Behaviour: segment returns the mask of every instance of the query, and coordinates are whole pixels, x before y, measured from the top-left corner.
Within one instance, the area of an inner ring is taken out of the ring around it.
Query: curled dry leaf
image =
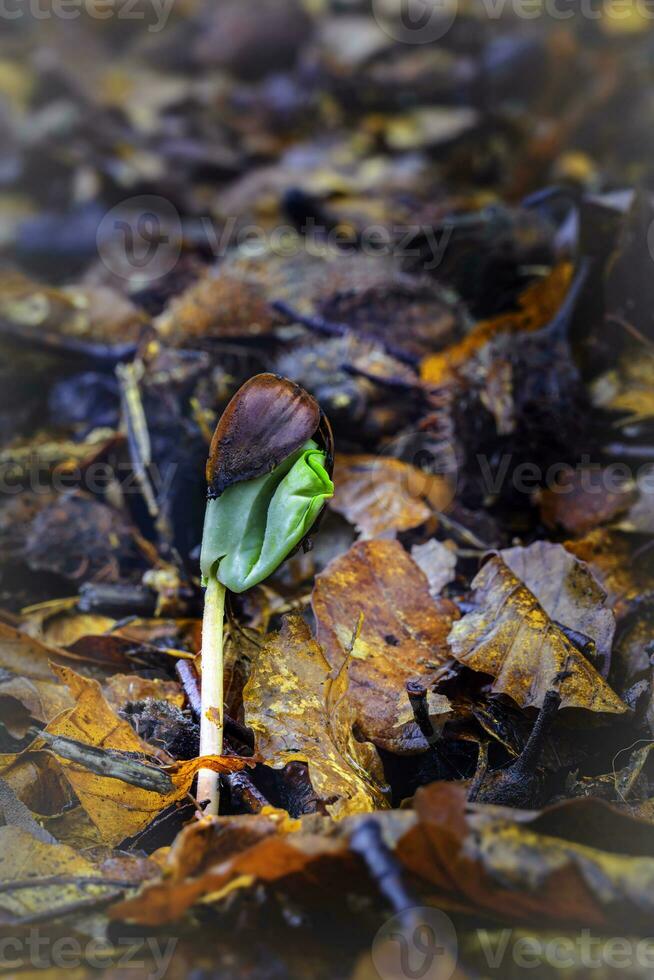
[[[589,799],[565,801],[535,813],[466,804],[466,788],[452,783],[436,783],[418,790],[414,801],[418,821],[398,843],[398,857],[409,870],[425,879],[456,907],[485,912],[512,924],[554,922],[570,926],[601,926],[618,921],[633,926],[652,921],[654,878],[654,829],[651,824],[632,817],[600,800]]]
[[[63,772],[84,808],[108,845],[115,845],[144,829],[163,809],[186,795],[198,768],[210,768],[220,772],[231,772],[243,768],[244,763],[241,759],[214,757],[178,763],[165,769],[172,781],[172,791],[165,795],[128,784],[120,780],[98,775],[81,766],[57,756]],[[76,702],[75,707],[64,712],[46,727],[48,734],[74,739],[95,747],[153,755],[153,750],[140,740],[128,723],[118,717],[105,699],[98,682],[82,677],[66,667],[54,667],[55,673],[67,686]]]
[[[510,569],[534,595],[550,619],[593,640],[599,668],[604,677],[608,675],[615,625],[613,612],[606,605],[607,595],[594,577],[587,565],[579,561],[562,546],[544,541],[538,541],[526,548],[518,547],[503,550],[500,554],[503,561]]]
[[[447,384],[475,353],[490,340],[498,335],[534,331],[546,325],[554,316],[560,307],[571,284],[573,270],[570,263],[561,263],[543,280],[531,284],[519,298],[519,308],[517,312],[509,312],[481,322],[461,341],[449,347],[441,353],[429,355],[423,359],[421,366],[421,377],[428,385],[437,386]]]
[[[522,707],[541,707],[547,691],[556,686],[562,697],[562,707],[577,707],[597,712],[620,713],[627,710],[626,706],[567,636],[563,629],[552,620],[534,595],[498,555],[486,562],[472,584],[479,609],[469,613],[453,626],[449,637],[450,649],[457,660],[476,671],[494,676],[493,691],[509,695]]]
[[[243,693],[246,723],[254,730],[257,752],[268,765],[281,767],[294,760],[308,763],[311,782],[318,797],[328,804],[327,809],[335,818],[386,806],[380,787],[383,783],[383,771],[375,748],[368,743],[357,742],[352,735],[353,711],[347,695],[348,677],[347,663],[334,679],[320,645],[314,640],[306,623],[298,616],[285,617],[282,631],[268,638],[253,665],[250,677]]]
[[[334,560],[316,580],[312,600],[317,626],[317,637],[332,668],[338,671],[350,654],[350,695],[354,708],[356,724],[361,736],[380,746],[400,752],[410,750],[411,744],[404,726],[398,723],[406,705],[406,682],[418,678],[428,687],[437,679],[449,655],[446,640],[451,624],[457,613],[455,605],[447,600],[433,600],[424,574],[397,541],[374,540],[356,543],[345,555]],[[448,701],[443,698],[442,711],[448,711]],[[360,616],[362,621],[360,630],[355,634]]]
[[[392,537],[398,532],[418,527],[433,517],[434,512],[445,510],[452,501],[453,487],[447,477],[431,474],[395,458],[369,455],[341,455],[336,457],[335,476],[335,495],[329,506],[355,526],[363,538]]]

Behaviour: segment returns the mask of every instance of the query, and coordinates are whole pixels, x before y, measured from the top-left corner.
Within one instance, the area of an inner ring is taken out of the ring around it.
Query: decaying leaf
[[[466,806],[466,788],[452,784],[437,783],[419,790],[414,801],[419,821],[398,844],[398,856],[412,872],[424,878],[452,905],[485,912],[510,923],[556,922],[569,927],[615,924],[616,920],[632,925],[648,921],[652,913],[652,882],[654,875],[654,832],[651,824],[635,819],[599,800],[573,800],[552,806],[539,813],[524,813],[492,807]]]
[[[374,540],[357,543],[343,556],[334,560],[316,580],[312,601],[317,624],[317,637],[333,670],[340,670],[351,651],[349,673],[356,723],[361,735],[378,745],[401,751],[403,744],[402,726],[398,726],[399,715],[406,705],[406,682],[412,679],[421,679],[428,687],[435,681],[448,657],[446,637],[457,610],[450,601],[432,599],[426,577],[398,542]],[[362,620],[360,631],[354,636],[360,616]],[[447,711],[447,700],[443,699],[443,711]]]
[[[354,456],[341,455],[336,458],[335,475],[335,495],[329,506],[356,526],[363,539],[394,536],[397,532],[409,530],[427,522],[435,512],[446,510],[453,498],[453,487],[446,477],[431,474],[403,461],[389,457],[360,455]]]
[[[28,887],[0,889],[0,907],[4,913],[19,919],[23,917],[36,915],[101,897],[118,897],[119,893],[102,884],[88,886],[64,881],[48,885],[39,885],[39,879],[53,877],[57,878],[102,879],[102,875],[94,864],[75,849],[59,843],[46,843],[21,828],[3,825],[0,830],[0,883],[7,886],[11,883],[27,882]],[[29,878],[34,878],[34,885],[29,885]]]
[[[166,796],[108,777],[98,775],[79,764],[57,756],[63,772],[84,808],[100,831],[106,843],[114,845],[144,829],[164,808],[185,796],[199,767],[228,772],[241,769],[245,763],[238,759],[208,758],[181,763],[167,769],[173,785],[172,791]],[[98,682],[84,678],[68,668],[59,667],[54,670],[69,689],[75,700],[75,707],[64,712],[45,728],[49,735],[70,738],[102,749],[116,749],[142,755],[152,755],[152,750],[137,737],[130,725],[118,717],[103,696]]]
[[[604,676],[608,674],[615,624],[613,613],[606,605],[607,595],[594,577],[587,565],[575,559],[563,546],[540,540],[526,548],[516,547],[500,552],[501,558],[515,576],[530,590],[551,620],[592,640],[594,645],[593,655],[597,655],[597,667]]]
[[[247,824],[240,817],[223,821],[198,823],[187,828],[178,838],[166,862],[162,880],[146,885],[140,894],[115,906],[111,912],[113,918],[148,925],[160,925],[179,919],[193,905],[199,902],[216,903],[235,890],[250,887],[257,882],[272,882],[312,870],[312,879],[319,881],[321,861],[348,856],[344,840],[317,833],[300,832],[300,821],[289,821],[287,815],[273,811],[250,819]]]
[[[377,751],[368,743],[357,743],[352,735],[353,712],[348,700],[348,664],[334,678],[330,674],[330,665],[306,624],[299,616],[288,616],[281,631],[267,639],[254,664],[243,694],[246,722],[254,731],[257,752],[268,765],[281,767],[294,760],[308,763],[311,782],[319,798],[326,802],[329,813],[336,817],[383,807],[385,803],[381,790],[383,773]]]
[[[626,479],[609,485],[610,473],[598,467],[594,469],[579,469],[564,475],[557,487],[541,491],[537,496],[543,523],[550,528],[561,528],[573,535],[583,535],[599,525],[608,523],[629,509],[636,499],[635,487]]]
[[[578,707],[597,712],[622,713],[627,708],[565,633],[548,615],[533,593],[513,572],[501,558],[495,555],[485,564],[473,582],[474,597],[479,609],[469,613],[453,625],[449,638],[450,648],[457,660],[476,671],[494,676],[493,691],[510,695],[521,707],[541,706],[547,691],[556,688],[561,694],[563,707]]]

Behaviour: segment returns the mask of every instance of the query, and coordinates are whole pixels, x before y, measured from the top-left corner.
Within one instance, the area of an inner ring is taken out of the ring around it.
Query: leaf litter
[[[652,915],[654,786],[652,417],[652,167],[642,150],[642,133],[652,126],[649,24],[634,8],[622,21],[607,5],[596,22],[525,21],[465,5],[446,30],[424,44],[408,44],[400,4],[299,0],[188,0],[151,32],[153,11],[140,3],[143,21],[81,17],[9,24],[0,46],[1,158],[0,282],[0,932],[13,938],[36,926],[47,936],[102,940],[109,965],[135,932],[175,935],[174,977],[223,971],[233,977],[377,977],[376,934],[391,915],[440,908],[454,921],[459,941],[457,976],[504,975],[489,967],[488,942],[546,944],[588,929],[601,950],[618,935],[647,940]],[[306,388],[332,422],[336,445],[335,495],[307,546],[265,581],[227,603],[224,755],[199,759],[202,589],[199,560],[210,435],[231,397],[253,374],[275,372]],[[220,815],[202,816],[195,793],[197,771],[209,767],[221,775]],[[120,230],[151,245],[136,262]],[[538,975],[560,977],[556,963],[541,962]]]

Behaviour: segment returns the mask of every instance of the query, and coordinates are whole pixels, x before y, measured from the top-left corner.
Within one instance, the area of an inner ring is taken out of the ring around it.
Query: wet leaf
[[[381,789],[385,780],[377,752],[370,744],[357,742],[352,735],[353,714],[348,698],[348,669],[346,665],[334,679],[330,674],[330,665],[302,618],[289,616],[284,621],[282,631],[268,638],[258,655],[243,693],[246,724],[254,730],[257,752],[268,765],[279,768],[294,760],[308,763],[311,782],[318,797],[326,803],[328,812],[338,818],[354,813],[376,809],[386,805]]]
[[[316,580],[312,600],[317,626],[317,637],[333,670],[340,670],[351,651],[349,670],[351,698],[355,709],[356,722],[362,736],[381,746],[402,750],[404,725],[398,725],[399,717],[406,705],[406,681],[421,678],[427,687],[435,681],[448,657],[446,637],[457,610],[448,600],[432,600],[426,577],[398,542],[374,540],[357,543],[343,556],[334,560]],[[361,616],[362,621],[359,632],[356,627]]]
[[[626,711],[626,707],[565,633],[548,615],[533,593],[498,556],[494,556],[485,564],[473,582],[474,597],[479,609],[469,613],[453,626],[449,637],[450,649],[457,660],[474,670],[492,675],[495,679],[492,688],[494,692],[507,694],[522,707],[541,707],[547,691],[555,687],[561,694],[563,707],[576,707],[598,712],[619,713]]]

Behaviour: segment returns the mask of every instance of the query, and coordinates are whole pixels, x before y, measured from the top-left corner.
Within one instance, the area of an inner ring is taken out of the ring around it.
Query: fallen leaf
[[[411,549],[411,556],[414,561],[427,577],[431,598],[437,598],[445,586],[454,580],[456,576],[457,557],[456,551],[433,537],[423,545],[414,545]]]
[[[317,834],[300,834],[298,821],[287,821],[273,813],[242,818],[236,817],[215,821],[203,821],[187,827],[177,838],[164,865],[164,874],[161,880],[144,886],[140,894],[112,907],[111,918],[147,925],[161,925],[177,920],[198,901],[220,901],[228,892],[228,886],[249,888],[257,881],[273,882],[287,876],[303,872],[324,857],[346,853],[344,841]],[[319,883],[320,878],[317,870],[312,877]]]
[[[494,692],[507,694],[522,707],[540,707],[548,690],[556,686],[562,697],[561,707],[576,707],[598,712],[621,713],[628,709],[558,625],[553,622],[535,596],[498,555],[486,562],[473,582],[474,599],[480,609],[468,613],[452,627],[449,637],[450,648],[455,658],[473,670],[488,674],[495,678],[492,688]],[[562,672],[569,674],[558,683],[557,679]]]
[[[406,703],[406,681],[420,678],[428,687],[434,683],[448,657],[446,638],[457,609],[449,600],[432,600],[426,577],[397,541],[375,540],[355,543],[345,555],[334,560],[316,580],[312,600],[317,627],[317,637],[333,670],[338,671],[349,656],[350,696],[354,706],[356,723],[361,736],[379,746],[401,751],[409,748],[403,726],[398,726],[398,718]],[[360,630],[356,633],[359,616],[363,617]]]
[[[335,818],[386,806],[380,787],[384,781],[380,760],[372,744],[355,742],[351,734],[353,717],[347,697],[347,665],[334,680],[330,676],[330,666],[305,622],[298,615],[284,618],[282,631],[267,638],[254,664],[243,694],[246,724],[254,730],[256,750],[267,765],[279,768],[294,760],[308,763],[310,779],[316,794],[327,803],[327,811]]]
[[[587,468],[570,470],[561,477],[556,487],[540,491],[536,494],[543,523],[550,528],[561,528],[571,535],[583,535],[599,525],[607,523],[626,511],[635,501],[637,496],[633,485],[624,480],[615,486],[613,479],[609,484],[610,470],[598,468],[594,469]]]
[[[210,768],[220,772],[231,772],[243,768],[244,762],[236,758],[206,757],[176,764],[166,769],[172,780],[173,790],[166,796],[128,784],[120,780],[99,775],[58,756],[63,772],[84,808],[100,831],[106,844],[115,845],[143,830],[165,808],[185,796],[199,768]],[[68,687],[76,702],[75,707],[65,712],[48,725],[45,731],[49,734],[73,739],[99,748],[114,749],[153,756],[155,752],[139,739],[129,724],[118,717],[103,696],[99,682],[82,677],[68,668],[58,667],[54,671]]]
[[[158,679],[143,678],[135,674],[116,674],[109,678],[103,686],[105,696],[110,706],[117,710],[124,707],[128,703],[151,698],[157,700],[163,700],[182,708],[185,702],[185,696],[179,684],[173,681],[165,681]]]
[[[534,595],[550,619],[593,640],[599,663],[598,669],[605,677],[608,673],[615,627],[615,621],[612,611],[606,605],[607,595],[594,577],[587,565],[577,560],[561,545],[539,540],[526,548],[518,547],[502,550],[499,555],[511,571]]]
[[[504,313],[491,319],[479,322],[464,339],[440,353],[427,356],[421,363],[421,378],[426,384],[436,387],[442,386],[455,377],[458,370],[479,350],[490,340],[499,335],[521,332],[532,332],[546,325],[555,315],[563,301],[572,281],[573,268],[570,263],[561,263],[553,268],[547,277],[530,285],[518,299],[518,312]]]
[[[335,470],[335,495],[329,506],[355,526],[364,539],[395,536],[397,532],[409,530],[425,523],[435,512],[446,510],[452,500],[454,490],[447,477],[431,474],[403,461],[389,457],[361,455],[337,456]]]
[[[0,892],[0,909],[18,919],[66,907],[90,899],[112,895],[112,889],[102,885],[83,887],[72,882],[64,882],[43,886],[37,884],[39,878],[48,878],[52,876],[67,878],[72,877],[86,879],[101,878],[100,872],[91,862],[74,849],[60,843],[47,843],[23,829],[13,826],[0,827],[0,883],[22,882],[34,877],[35,883],[29,887],[12,890],[7,889]]]
[[[598,926],[621,921],[623,926],[652,920],[654,870],[654,828],[597,799],[565,801],[535,813],[466,804],[466,787],[450,783],[436,783],[418,790],[414,802],[418,821],[398,843],[397,855],[408,870],[429,882],[445,900],[456,907],[488,914],[495,918],[512,924],[554,922],[567,926]]]

